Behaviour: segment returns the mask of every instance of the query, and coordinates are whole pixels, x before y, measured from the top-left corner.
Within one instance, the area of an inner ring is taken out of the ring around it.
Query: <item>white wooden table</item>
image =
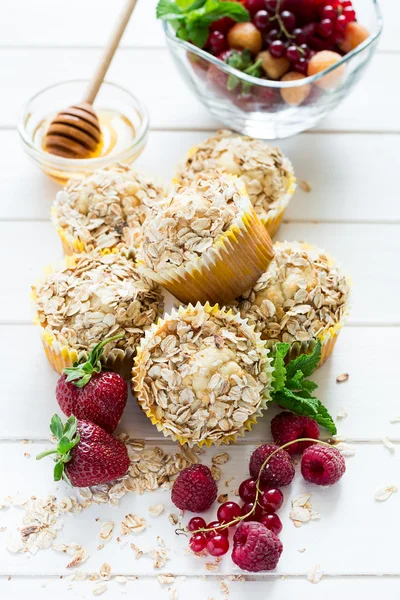
[[[92,507],[78,516],[67,517],[58,541],[77,542],[88,549],[90,555],[82,570],[95,573],[105,561],[111,565],[113,575],[139,576],[123,586],[112,578],[103,597],[116,598],[122,593],[156,599],[174,597],[171,586],[182,599],[228,598],[223,582],[229,587],[229,599],[338,598],[383,596],[386,600],[399,598],[400,566],[398,551],[400,493],[380,504],[373,499],[377,487],[400,483],[400,425],[389,422],[400,413],[400,400],[397,381],[400,316],[399,296],[400,210],[399,200],[400,98],[400,7],[397,0],[382,0],[386,26],[377,56],[353,94],[315,130],[280,143],[294,163],[298,178],[311,181],[312,193],[297,192],[279,232],[279,239],[303,239],[327,249],[346,265],[354,278],[353,311],[332,358],[316,375],[320,396],[334,415],[345,406],[349,415],[338,422],[339,432],[355,449],[355,456],[347,460],[348,472],[340,485],[330,491],[306,486],[299,476],[287,491],[282,515],[284,552],[276,572],[246,577],[246,582],[231,580],[240,573],[227,556],[215,574],[204,569],[204,560],[185,554],[186,539],[176,537],[166,515],[174,511],[168,492],[125,496],[119,508]],[[57,376],[51,371],[41,350],[38,332],[32,324],[28,290],[45,265],[61,255],[59,240],[49,220],[49,207],[57,188],[31,164],[20,149],[15,128],[18,107],[37,90],[57,80],[88,76],[122,0],[35,0],[3,2],[0,24],[0,242],[2,261],[0,304],[0,384],[2,403],[0,435],[0,505],[4,495],[42,496],[70,494],[66,486],[51,484],[51,463],[34,461],[34,456],[47,444],[49,418],[56,408],[54,389]],[[108,78],[138,93],[149,107],[152,128],[149,143],[137,167],[162,179],[169,179],[173,165],[192,144],[210,134],[218,125],[192,96],[181,81],[166,50],[159,23],[154,19],[155,0],[141,0]],[[93,581],[70,583],[66,556],[48,549],[33,556],[9,554],[5,539],[21,522],[23,512],[19,507],[0,510],[0,598],[11,598],[11,594],[42,600],[92,597]],[[131,541],[141,547],[162,536],[170,549],[170,560],[161,571],[179,576],[173,585],[161,585],[149,559],[134,560],[132,550],[113,540],[97,551],[99,526],[95,519],[119,521],[130,511],[146,517],[151,527]],[[269,439],[270,412],[254,432],[229,451],[231,460],[222,467],[223,480],[234,474],[232,491],[246,475],[247,459],[256,445]],[[170,446],[131,402],[119,430],[164,446]],[[310,490],[314,507],[322,518],[296,530],[289,518],[290,498]],[[307,573],[318,563],[324,574],[317,586],[307,582]],[[160,502],[166,505],[164,514],[153,520],[148,514],[149,505]],[[338,386],[335,376],[346,371],[351,375],[348,382]],[[381,442],[386,435],[395,443],[391,451]]]

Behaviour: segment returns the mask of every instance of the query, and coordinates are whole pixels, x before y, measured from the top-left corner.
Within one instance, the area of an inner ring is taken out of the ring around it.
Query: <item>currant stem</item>
[[[203,528],[190,532],[191,534],[206,533],[212,531],[222,530],[238,523],[250,517],[256,511],[259,495],[263,492],[260,488],[261,475],[265,467],[274,455],[288,447],[296,443],[303,442],[311,442],[322,445],[330,446],[329,442],[326,442],[312,438],[299,438],[286,443],[275,450],[270,454],[261,466],[257,480],[256,490],[256,494],[253,508],[245,515],[236,518],[230,522],[219,525],[212,528]],[[178,535],[186,534],[187,530],[185,529],[179,529],[175,531]]]

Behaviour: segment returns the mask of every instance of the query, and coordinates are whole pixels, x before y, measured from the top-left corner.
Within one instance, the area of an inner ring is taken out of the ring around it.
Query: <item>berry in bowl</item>
[[[377,0],[192,0],[158,0],[157,15],[162,20],[169,48],[182,76],[197,96],[216,118],[243,134],[266,139],[275,139],[290,136],[314,126],[345,98],[360,78],[374,53],[382,30],[382,18]]]

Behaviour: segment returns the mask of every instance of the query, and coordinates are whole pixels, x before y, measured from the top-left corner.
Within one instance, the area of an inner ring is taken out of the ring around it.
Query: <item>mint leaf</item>
[[[51,420],[50,426],[50,430],[51,432],[57,439],[58,440],[62,438],[64,428],[61,420],[59,416],[60,415],[54,414]]]
[[[281,343],[277,343],[273,352],[272,357],[273,374],[274,380],[272,384],[275,391],[283,389],[285,385],[286,381],[286,369],[284,360],[287,353],[289,349],[289,344]]]
[[[206,0],[176,0],[176,3],[181,10],[185,12],[186,12],[200,8],[206,3]]]
[[[298,357],[290,362],[287,366],[287,375],[288,379],[292,379],[295,375],[298,370],[302,372],[305,377],[311,376],[317,368],[319,364],[321,357],[321,344],[318,340],[311,354],[303,354]]]
[[[303,397],[300,393],[297,394],[285,388],[274,395],[274,400],[280,405],[294,413],[303,416],[308,416],[314,419],[319,424],[328,429],[331,434],[336,434],[337,432],[336,426],[328,411],[317,398],[311,397]]]
[[[178,19],[184,19],[185,17],[182,11],[174,0],[159,0],[158,4],[156,8],[156,17],[159,19],[169,20]]]
[[[301,383],[302,390],[312,393],[314,391],[318,388],[318,385],[314,382],[310,380],[306,379],[303,379]]]
[[[209,33],[208,26],[207,24],[202,24],[198,23],[190,24],[188,22],[186,29],[188,38],[187,39],[200,48],[204,47],[207,41]]]

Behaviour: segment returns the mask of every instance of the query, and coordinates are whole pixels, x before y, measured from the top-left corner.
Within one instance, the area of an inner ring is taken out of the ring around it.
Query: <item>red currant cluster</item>
[[[208,51],[224,60],[223,53],[233,47],[230,41],[235,38],[235,48],[239,45],[243,47],[257,47],[257,39],[261,44],[260,49],[268,50],[274,58],[285,58],[290,62],[291,70],[307,75],[309,61],[316,52],[327,50],[343,53],[340,46],[344,39],[346,26],[357,18],[351,0],[245,0],[244,4],[251,16],[253,29],[235,23],[229,18],[224,18],[214,22],[210,28],[210,33],[206,46]],[[232,33],[235,29],[242,30],[247,39],[241,44]]]
[[[203,518],[198,516],[192,518],[188,524],[188,531],[194,532],[190,539],[189,546],[193,552],[199,553],[205,550],[212,556],[218,557],[227,553],[229,549],[229,529],[244,521],[257,521],[278,536],[282,529],[282,523],[276,512],[283,504],[284,496],[280,489],[264,487],[260,482],[259,486],[260,490],[256,503],[257,489],[257,479],[250,478],[242,482],[239,488],[239,495],[243,503],[241,507],[235,502],[229,501],[220,505],[217,512],[217,520],[207,524]],[[198,531],[205,529],[205,532]]]

